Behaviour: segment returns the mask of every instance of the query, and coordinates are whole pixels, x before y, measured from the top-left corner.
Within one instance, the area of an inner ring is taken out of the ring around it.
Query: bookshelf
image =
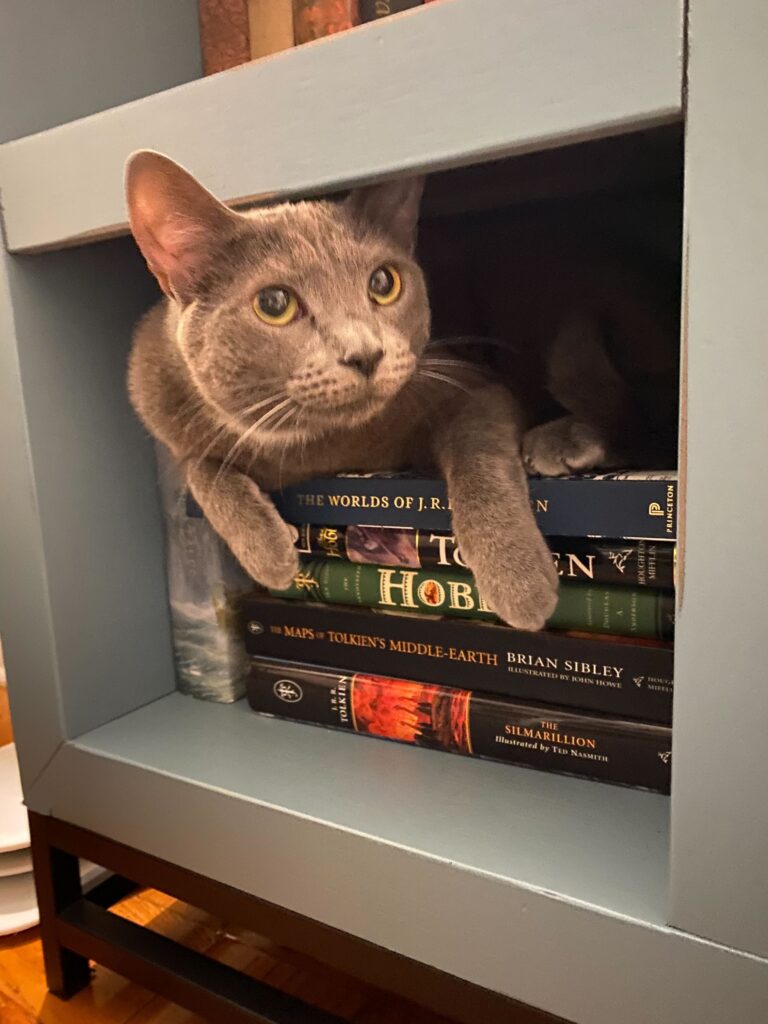
[[[679,117],[681,98],[681,13],[674,0],[647,0],[642,4],[582,0],[577,4],[535,0],[484,0],[480,10],[462,0],[449,0],[429,9],[415,10],[227,72],[159,93],[6,146],[1,157],[7,242],[11,252],[53,248],[119,233],[126,227],[122,180],[125,155],[138,148],[164,149],[195,172],[219,196],[230,201],[256,196],[306,194],[400,171],[449,166],[661,122]]]
[[[760,389],[768,373],[761,326],[765,321],[765,149],[756,115],[742,108],[741,96],[760,91],[768,25],[756,0],[735,20],[714,0],[691,0],[686,143],[687,290],[683,421],[686,497],[684,571],[677,641],[675,759],[672,799],[307,729],[293,745],[294,725],[251,717],[244,707],[203,705],[174,692],[154,455],[124,396],[124,371],[132,324],[156,293],[124,229],[121,168],[130,150],[147,145],[169,152],[224,198],[307,194],[416,168],[449,168],[678,121],[682,118],[684,26],[678,1],[447,0],[204,80],[193,80],[200,61],[188,34],[170,32],[170,5],[152,5],[173,56],[177,86],[168,78],[170,57],[127,45],[127,5],[115,3],[102,40],[126,69],[125,104],[0,146],[0,183],[7,250],[0,257],[0,417],[3,506],[0,534],[0,616],[26,800],[31,809],[92,830],[416,960],[581,1024],[720,1024],[727,1019],[761,1023],[768,1005],[768,825],[759,756],[768,704],[755,640],[764,574],[746,538],[763,530],[765,405]],[[73,118],[97,106],[85,77],[70,98]],[[194,2],[172,6],[193,19]]]

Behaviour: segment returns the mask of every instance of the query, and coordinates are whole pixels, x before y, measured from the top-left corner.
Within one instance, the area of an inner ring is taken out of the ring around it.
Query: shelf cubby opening
[[[17,325],[31,339],[25,355],[29,403],[46,402],[62,430],[36,442],[52,470],[44,517],[45,529],[65,530],[74,541],[54,554],[57,581],[81,580],[76,599],[94,627],[87,638],[60,612],[61,654],[73,653],[62,712],[71,741],[54,771],[70,773],[71,786],[57,786],[50,806],[56,814],[90,827],[104,827],[106,812],[111,832],[125,842],[135,841],[139,810],[117,804],[107,812],[97,785],[89,795],[77,780],[100,764],[115,785],[130,787],[136,766],[158,783],[158,813],[168,784],[185,793],[225,793],[230,825],[256,840],[260,828],[280,819],[294,838],[303,820],[314,836],[318,826],[354,845],[360,838],[419,861],[454,865],[455,870],[586,906],[658,927],[664,924],[668,861],[668,800],[658,795],[380,743],[256,717],[242,703],[225,708],[175,694],[162,555],[162,530],[153,447],[128,406],[123,378],[133,322],[155,297],[154,285],[129,239],[118,239],[70,250],[15,259],[15,284],[33,302],[39,289],[55,295],[67,311],[62,324],[32,318]],[[679,226],[680,132],[667,128],[434,174],[426,188],[424,224],[454,224],[506,210],[534,220],[567,209],[593,227],[642,210],[656,209],[655,234],[669,247]],[[258,883],[271,900],[291,902],[283,881],[271,869]],[[50,771],[42,766],[30,783],[33,799],[43,800],[52,783]],[[84,503],[99,510],[99,529],[83,532],[80,521]],[[52,394],[49,378],[39,370],[42,355],[56,360],[59,386]],[[85,439],[98,438],[98,456],[82,454]],[[647,232],[649,220],[644,211],[633,222]],[[288,845],[275,858],[291,861]]]

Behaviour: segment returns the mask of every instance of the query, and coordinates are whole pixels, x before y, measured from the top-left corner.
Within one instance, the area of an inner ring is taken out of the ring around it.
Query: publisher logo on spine
[[[291,680],[286,679],[282,679],[275,682],[273,689],[274,694],[282,701],[288,703],[298,703],[303,697],[303,690],[298,684]]]

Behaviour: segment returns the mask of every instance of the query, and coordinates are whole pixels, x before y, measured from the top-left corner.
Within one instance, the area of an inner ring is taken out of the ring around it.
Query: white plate
[[[15,743],[0,747],[0,854],[23,849],[29,846],[30,841],[26,809],[23,804],[23,799],[18,767]]]
[[[8,852],[0,853],[0,878],[15,875],[27,873],[32,871],[32,863],[31,852],[28,848]]]
[[[23,931],[37,925],[39,920],[32,872],[18,875],[0,878],[0,936]],[[96,865],[86,862],[81,863],[81,877],[85,885],[93,884],[110,873]]]

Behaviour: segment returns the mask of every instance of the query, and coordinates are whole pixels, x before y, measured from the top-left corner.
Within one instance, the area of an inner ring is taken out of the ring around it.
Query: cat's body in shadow
[[[505,388],[460,355],[431,341],[430,311],[423,271],[413,256],[420,189],[415,181],[357,190],[345,203],[292,203],[243,215],[227,210],[180,168],[157,154],[140,153],[129,164],[128,196],[133,234],[167,296],[138,326],[128,374],[131,398],[144,423],[184,467],[189,487],[212,525],[254,579],[270,587],[287,587],[298,567],[293,530],[281,520],[266,492],[313,475],[337,472],[435,468],[446,477],[456,537],[487,603],[505,621],[520,628],[539,629],[555,608],[558,576],[530,509],[522,451],[530,468],[553,472],[604,466],[625,455],[614,448],[626,436],[620,413],[628,391],[587,322],[577,317],[560,323],[545,361],[557,368],[567,347],[575,346],[611,366],[611,417],[568,419],[564,427],[541,425],[548,415],[514,377]]]

